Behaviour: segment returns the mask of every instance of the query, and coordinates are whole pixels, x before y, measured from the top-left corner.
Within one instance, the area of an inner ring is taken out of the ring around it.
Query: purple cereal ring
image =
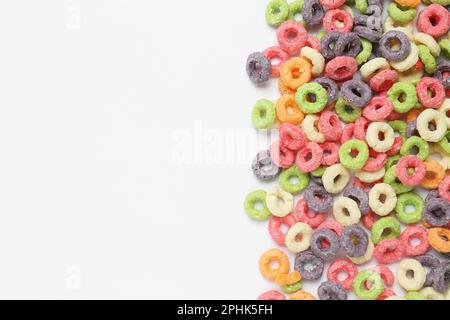
[[[357,225],[351,225],[345,227],[342,233],[340,240],[341,246],[345,251],[347,256],[353,258],[360,257],[364,256],[367,250],[369,243],[369,239],[367,234],[361,226]]]
[[[448,225],[450,222],[450,203],[443,199],[437,198],[428,201],[426,204],[424,215],[425,220],[433,227],[442,227]]]
[[[353,107],[362,108],[367,105],[372,98],[372,90],[367,84],[360,80],[349,80],[344,83],[341,87],[340,95],[345,101],[349,105]]]
[[[318,289],[318,296],[320,300],[347,300],[347,293],[343,285],[334,281],[326,281],[321,284]]]
[[[370,42],[377,43],[381,39],[382,35],[382,30],[373,30],[366,26],[356,26],[353,31],[358,35],[370,41]]]
[[[425,203],[427,203],[431,200],[433,199],[437,199],[440,198],[439,191],[437,190],[431,190],[428,194],[426,198],[425,199]]]
[[[319,0],[306,0],[303,2],[302,9],[302,16],[307,25],[312,26],[316,26],[322,23],[325,15],[325,11],[322,5]]]
[[[396,30],[392,30],[385,33],[381,38],[379,42],[379,48],[383,57],[390,61],[399,61],[403,60],[410,54],[411,50],[411,44],[406,34],[400,31]],[[394,50],[391,45],[394,41],[399,43],[400,47],[399,49]]]
[[[325,77],[321,77],[313,80],[313,82],[319,83],[322,87],[326,89],[328,94],[328,98],[327,105],[329,105],[335,102],[338,98],[339,94],[339,90],[338,86],[334,80]]]
[[[319,212],[328,212],[332,208],[333,202],[333,197],[326,191],[324,187],[316,185],[310,185],[304,192],[304,198],[309,208],[314,211]]]
[[[342,33],[341,35],[338,39],[335,46],[335,52],[337,56],[348,56],[355,57],[361,52],[362,48],[361,41],[357,34],[352,32],[347,32],[349,33]]]
[[[367,26],[367,22],[369,18],[369,16],[367,15],[363,15],[359,14],[354,17],[354,25],[357,26]]]
[[[445,73],[450,72],[450,61],[445,59],[443,59],[438,63],[436,71],[433,76],[442,83],[445,89],[450,89],[450,77],[446,78],[444,76]]]
[[[435,269],[433,279],[433,287],[437,292],[444,293],[450,288],[450,261],[446,261],[444,262],[443,262]]]
[[[320,49],[321,53],[325,58],[329,60],[333,59],[337,56],[336,51],[336,46],[337,42],[343,33],[337,31],[333,31],[324,35],[320,43]]]
[[[430,254],[425,254],[425,255],[414,257],[423,267],[429,268],[429,272],[427,273],[426,280],[424,286],[425,287],[431,286],[433,284],[434,280],[434,273],[436,269],[440,266],[440,260],[436,257]]]
[[[272,161],[269,150],[265,150],[258,152],[252,163],[252,168],[253,172],[257,178],[264,181],[268,181],[272,180],[277,177],[280,172],[280,168]]]
[[[304,280],[315,280],[320,279],[323,273],[324,269],[324,261],[320,258],[316,256],[310,251],[306,251],[296,255],[294,269],[299,272]]]
[[[248,75],[251,81],[257,84],[263,83],[269,80],[272,70],[271,62],[260,52],[257,52],[250,54],[247,60],[246,69]]]
[[[323,228],[324,229],[317,230],[312,234],[311,241],[311,250],[315,256],[320,258],[325,261],[329,261],[335,258],[338,254],[340,247],[339,238],[337,234],[333,231],[329,229]]]
[[[362,215],[367,215],[370,211],[369,201],[368,194],[362,189],[358,188],[354,186],[348,186],[344,191],[342,196],[347,197],[353,200],[357,203]]]
[[[409,138],[413,136],[420,136],[417,129],[417,120],[413,120],[412,122],[408,123],[406,130],[406,137]]]

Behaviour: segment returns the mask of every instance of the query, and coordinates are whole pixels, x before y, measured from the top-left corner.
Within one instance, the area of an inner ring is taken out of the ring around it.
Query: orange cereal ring
[[[302,290],[295,293],[290,296],[289,300],[316,300],[316,298],[308,292]]]
[[[421,112],[425,110],[425,108],[421,108],[417,109],[418,108],[414,109],[413,109],[407,113],[406,119],[407,123],[410,123],[417,119]]]
[[[296,90],[291,89],[284,85],[282,81],[280,79],[278,86],[279,90],[282,95],[289,94],[293,95],[294,94],[296,93]]]
[[[426,189],[434,189],[438,188],[439,185],[445,175],[445,170],[438,162],[431,160],[424,161],[424,162],[426,170],[425,178],[421,181],[421,186]]]
[[[404,7],[408,7],[415,8],[419,5],[421,1],[419,0],[395,0],[395,2]]]
[[[441,228],[433,228],[428,230],[428,240],[430,245],[437,251],[443,253],[450,253],[450,231],[449,229]]]
[[[284,85],[292,90],[296,90],[302,85],[309,82],[311,79],[311,74],[312,66],[308,60],[301,58],[292,58],[283,64],[280,71],[280,78]]]
[[[274,281],[278,275],[283,274],[288,274],[289,272],[290,265],[288,257],[284,252],[278,249],[270,249],[261,256],[259,260],[259,268],[262,275],[268,280]],[[274,269],[271,265],[272,263],[276,263],[277,265]]]
[[[282,286],[286,286],[294,284],[302,280],[301,275],[298,271],[294,271],[287,274],[279,274],[277,275],[275,280],[278,285]]]
[[[294,95],[284,95],[276,102],[276,113],[278,120],[282,123],[289,123],[295,125],[299,125],[303,120],[305,116],[304,116],[296,102]]]

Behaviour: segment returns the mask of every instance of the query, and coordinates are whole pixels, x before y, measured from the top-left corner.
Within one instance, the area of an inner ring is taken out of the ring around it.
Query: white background
[[[247,147],[248,155],[233,149],[242,136],[256,137],[256,131],[251,130],[250,113],[253,104],[259,98],[277,99],[276,81],[265,88],[257,88],[250,83],[244,70],[247,54],[276,44],[275,31],[264,23],[265,0],[196,1],[102,0],[3,1],[0,7],[0,85],[0,298],[44,298],[255,299],[261,292],[276,287],[264,281],[258,271],[258,259],[261,253],[274,245],[263,224],[250,221],[243,211],[243,199],[250,190],[271,185],[263,185],[254,178],[249,167],[251,158],[259,147]],[[176,162],[173,155],[179,153],[178,133],[189,134],[191,143],[184,151],[196,155],[194,163]],[[220,142],[228,130],[231,137],[231,147],[224,147]],[[221,163],[220,150],[224,150],[229,157],[226,163]],[[316,294],[313,284],[305,288]]]

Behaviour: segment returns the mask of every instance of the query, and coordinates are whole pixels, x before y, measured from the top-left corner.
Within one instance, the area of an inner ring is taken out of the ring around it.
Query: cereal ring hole
[[[302,242],[303,238],[303,234],[302,233],[298,233],[295,237],[295,241],[298,242]]]
[[[297,185],[300,181],[298,177],[299,176],[292,175],[294,176],[290,176],[289,179],[289,183],[293,185]]]
[[[399,40],[397,38],[393,37],[394,38],[389,39],[388,45],[393,52],[400,50],[401,46],[401,44]]]
[[[418,246],[422,243],[420,239],[414,236],[413,236],[409,239],[409,243],[412,247],[416,247]]]
[[[436,131],[437,129],[437,125],[435,120],[431,120],[428,124],[428,129],[431,131]]]
[[[379,131],[378,134],[378,138],[380,141],[384,141],[385,139],[385,133],[381,131]]]
[[[379,198],[379,202],[381,203],[385,203],[387,199],[387,198],[386,194],[380,194]]]
[[[414,277],[414,271],[412,270],[408,270],[406,273],[406,277],[409,279],[413,279]]]
[[[276,270],[280,268],[280,262],[278,260],[274,260],[272,259],[269,264],[269,269],[273,271]]]
[[[279,228],[282,234],[286,235],[289,230],[289,226],[286,224],[281,224]]]
[[[428,180],[434,180],[436,177],[436,172],[432,171],[426,171],[425,178]]]
[[[347,272],[343,270],[339,272],[337,276],[337,280],[341,282],[343,282],[347,280],[349,276]]]
[[[254,204],[254,209],[258,211],[262,210],[264,207],[264,206],[262,202],[263,201],[256,201]]]
[[[392,229],[388,227],[389,228],[385,228],[382,233],[380,238],[387,238],[392,233]]]
[[[416,211],[416,206],[412,204],[407,204],[405,207],[405,213],[410,214],[408,213],[412,213]]]

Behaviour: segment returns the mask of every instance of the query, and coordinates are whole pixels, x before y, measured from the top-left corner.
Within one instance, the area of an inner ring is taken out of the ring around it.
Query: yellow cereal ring
[[[262,275],[268,280],[273,281],[281,274],[288,274],[290,267],[288,256],[282,251],[278,249],[270,249],[261,256],[259,260],[259,268]],[[279,264],[274,268],[270,267],[273,262]]]
[[[299,291],[290,296],[289,300],[316,300],[316,298],[308,292],[300,290],[302,291]]]
[[[283,274],[281,273],[277,275],[275,281],[278,285],[282,286],[286,286],[294,284],[302,280],[301,275],[298,271],[294,271],[287,274]]]

